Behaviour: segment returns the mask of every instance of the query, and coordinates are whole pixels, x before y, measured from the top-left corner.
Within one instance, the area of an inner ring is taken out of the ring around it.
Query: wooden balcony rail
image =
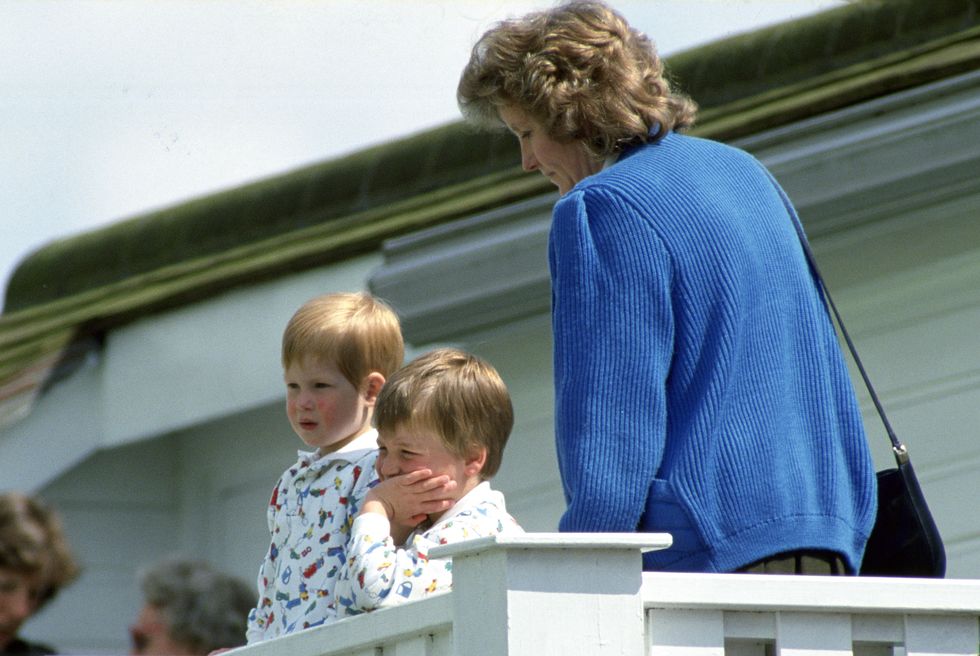
[[[976,655],[980,646],[980,580],[936,580],[754,575],[641,573],[641,551],[669,547],[669,534],[565,534],[539,533],[516,536],[483,538],[433,549],[432,557],[453,557],[454,587],[453,592],[343,620],[231,652],[231,656],[517,656],[617,655],[622,656],[795,656]]]

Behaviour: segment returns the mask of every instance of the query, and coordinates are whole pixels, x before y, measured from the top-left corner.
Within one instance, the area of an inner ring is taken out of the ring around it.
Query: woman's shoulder
[[[750,154],[736,147],[714,140],[675,132],[671,132],[660,140],[629,148],[622,153],[617,163],[608,169],[612,173],[621,163],[623,171],[654,165],[660,173],[666,176],[688,175],[698,171],[701,164],[709,159],[714,160],[720,158],[724,160],[753,160]]]
[[[763,167],[751,154],[738,148],[717,141],[672,132],[660,140],[632,147],[621,153],[616,162],[582,181],[567,195],[572,203],[583,203],[590,209],[607,205],[620,206],[625,199],[666,208],[678,202],[682,195],[672,192],[713,187],[720,177],[738,173],[738,177],[762,175]]]

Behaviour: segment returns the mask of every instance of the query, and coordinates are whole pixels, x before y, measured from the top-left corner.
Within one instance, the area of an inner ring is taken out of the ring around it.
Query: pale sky
[[[492,22],[553,3],[531,0],[0,0],[0,285],[4,288],[17,261],[47,242],[98,226],[364,148],[458,119],[455,97],[456,80],[474,41]],[[844,0],[610,0],[632,24],[647,33],[665,55],[728,36],[844,4]]]

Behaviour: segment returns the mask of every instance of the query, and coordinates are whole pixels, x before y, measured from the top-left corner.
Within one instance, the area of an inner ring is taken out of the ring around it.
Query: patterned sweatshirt
[[[549,247],[553,298],[554,364],[558,458],[568,507],[560,522],[560,531],[663,531],[673,533],[673,547],[644,555],[645,568],[683,571],[726,572],[781,551],[823,548],[841,553],[852,569],[858,567],[876,512],[875,476],[855,394],[818,286],[807,265],[794,224],[798,219],[791,204],[767,170],[748,153],[716,142],[670,133],[662,141],[625,150],[616,163],[581,181],[555,205]]]
[[[341,569],[336,586],[336,598],[339,616],[354,615],[382,607],[395,605],[451,589],[452,579],[452,559],[428,559],[428,549],[434,546],[499,534],[523,533],[523,528],[507,513],[503,495],[491,489],[489,482],[483,482],[464,496],[428,528],[418,528],[409,535],[403,547],[397,547],[389,535],[390,525],[386,517],[371,513],[358,516],[353,523],[346,566]]]
[[[299,452],[299,460],[283,474],[273,491],[267,513],[271,543],[258,575],[259,602],[248,617],[247,642],[251,644],[324,623],[335,615],[333,596],[337,574],[346,562],[346,547],[351,524],[369,488],[376,484],[377,432],[372,429],[338,451],[319,457],[317,452]]]

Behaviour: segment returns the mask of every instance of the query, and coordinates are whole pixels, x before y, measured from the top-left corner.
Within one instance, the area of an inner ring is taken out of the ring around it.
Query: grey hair
[[[248,614],[254,606],[258,594],[243,581],[218,571],[206,562],[171,558],[139,572],[139,583],[145,602],[159,609],[173,640],[205,656],[214,649],[236,647],[245,644],[245,632]]]

